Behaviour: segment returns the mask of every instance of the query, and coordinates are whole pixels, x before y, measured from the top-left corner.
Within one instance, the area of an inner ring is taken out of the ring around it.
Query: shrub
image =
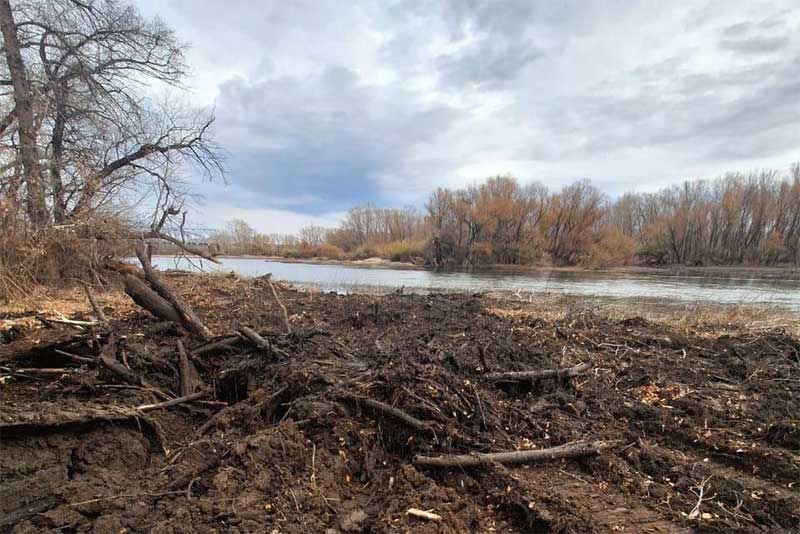
[[[383,258],[389,259],[392,261],[398,261],[410,262],[424,255],[426,244],[425,240],[404,239],[406,240],[398,240],[377,246],[377,255]]]
[[[580,264],[584,266],[597,268],[600,267],[621,266],[629,264],[633,260],[636,249],[636,242],[632,237],[626,236],[616,225],[608,228],[604,229],[599,239],[589,247],[588,253],[580,258]]]
[[[317,255],[323,258],[332,259],[339,259],[345,254],[340,248],[335,245],[327,243],[323,243],[323,244],[319,246],[317,251]]]

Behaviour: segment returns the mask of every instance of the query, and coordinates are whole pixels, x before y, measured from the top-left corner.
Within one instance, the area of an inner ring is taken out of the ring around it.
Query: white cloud
[[[145,14],[162,16],[192,47],[189,58],[194,67],[193,89],[197,104],[216,104],[219,138],[232,155],[229,188],[201,188],[224,217],[252,217],[263,229],[295,227],[315,218],[330,221],[349,204],[371,201],[380,204],[422,204],[427,192],[438,186],[458,187],[493,174],[511,172],[524,181],[538,180],[554,187],[585,176],[613,195],[627,189],[646,190],[683,179],[769,166],[782,169],[799,156],[800,110],[795,101],[800,88],[800,6],[793,0],[738,2],[719,0],[672,2],[594,0],[557,2],[452,0],[429,4],[405,0],[267,2],[194,0],[138,0]]]

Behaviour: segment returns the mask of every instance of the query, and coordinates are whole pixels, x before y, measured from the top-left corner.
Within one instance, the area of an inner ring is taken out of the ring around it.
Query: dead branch
[[[202,391],[187,396],[171,399],[158,403],[135,406],[95,405],[87,403],[75,408],[64,407],[54,403],[40,403],[33,405],[29,404],[19,408],[11,406],[4,406],[0,416],[0,430],[7,430],[37,427],[49,427],[88,423],[100,421],[117,421],[131,419],[143,419],[155,429],[159,427],[153,422],[144,417],[145,413],[178,405],[199,399],[207,395],[209,391]]]
[[[202,390],[204,385],[194,365],[189,359],[183,344],[181,340],[177,340],[177,346],[179,357],[180,387],[181,395],[186,396],[190,395],[199,390]]]
[[[289,317],[287,309],[279,297],[276,291],[272,282],[271,277],[268,277],[267,280],[274,296],[276,300],[282,311],[284,323],[287,334],[292,335],[292,329],[289,321]]]
[[[108,342],[103,348],[99,357],[100,363],[109,371],[118,378],[127,383],[138,386],[147,387],[147,383],[140,377],[134,373],[117,360],[113,353],[116,347],[114,337],[110,336]]]
[[[47,326],[50,326],[50,323],[63,324],[80,328],[86,327],[97,326],[99,322],[95,321],[91,321],[73,320],[61,318],[56,318],[46,317],[42,315],[37,315],[37,319]]]
[[[158,403],[141,405],[140,405],[132,409],[141,412],[147,412],[174,406],[200,399],[208,395],[209,391],[207,390],[197,392]]]
[[[239,330],[241,334],[255,345],[257,349],[265,350],[269,350],[271,346],[270,342],[262,337],[254,330],[246,326],[242,326]]]
[[[191,333],[197,337],[204,340],[209,339],[212,335],[210,331],[204,324],[187,303],[167,286],[163,282],[157,272],[152,266],[145,251],[142,247],[137,247],[136,253],[144,270],[146,279],[156,292],[171,304],[180,317],[180,323]]]
[[[93,310],[95,315],[100,323],[108,325],[109,323],[108,319],[105,314],[98,302],[89,284],[83,284],[84,289],[91,306]]]
[[[427,423],[412,416],[402,410],[371,398],[351,395],[345,395],[346,399],[359,403],[375,411],[391,417],[403,423],[407,426],[418,431],[429,434],[433,434],[433,429]]]
[[[447,455],[434,457],[417,455],[412,462],[418,467],[441,468],[455,468],[478,467],[497,463],[507,465],[541,462],[598,455],[603,451],[619,445],[620,441],[597,441],[591,442],[579,441],[550,448],[492,453],[476,453],[457,455]]]
[[[482,376],[494,382],[507,382],[530,381],[546,378],[570,378],[584,374],[591,369],[591,365],[587,363],[583,363],[570,368],[562,369],[548,369],[525,371],[516,371],[488,373]]]

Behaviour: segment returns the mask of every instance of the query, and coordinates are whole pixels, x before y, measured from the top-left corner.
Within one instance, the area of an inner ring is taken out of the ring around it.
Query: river
[[[232,271],[245,276],[257,276],[272,273],[274,279],[324,291],[351,292],[379,292],[404,287],[412,291],[506,292],[523,296],[533,293],[563,293],[590,297],[652,299],[666,299],[671,301],[734,305],[745,304],[775,306],[800,313],[800,280],[736,276],[716,273],[702,276],[675,275],[658,272],[651,273],[610,271],[537,271],[520,274],[507,274],[495,272],[446,272],[416,269],[370,268],[340,265],[293,263],[266,260],[257,258],[224,258],[221,265],[167,256],[154,256],[153,263],[162,269],[181,269],[193,271],[226,272]]]

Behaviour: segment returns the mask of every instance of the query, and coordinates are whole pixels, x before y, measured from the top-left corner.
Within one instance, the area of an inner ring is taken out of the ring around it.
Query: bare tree
[[[145,88],[151,84],[180,87],[187,72],[184,56],[185,46],[162,21],[144,19],[132,6],[113,0],[31,0],[11,6],[8,0],[0,0],[0,14],[8,73],[15,103],[13,110],[18,126],[2,132],[6,158],[4,181],[19,180],[17,170],[21,167],[25,189],[14,188],[25,195],[29,221],[35,226],[89,221],[97,212],[169,191],[173,204],[159,206],[159,217],[182,216],[180,192],[169,170],[188,163],[208,177],[221,176],[223,169],[220,152],[209,135],[214,115],[184,107],[174,100],[157,103]],[[164,219],[151,226],[148,236],[164,237]],[[49,192],[45,200],[45,182]]]

